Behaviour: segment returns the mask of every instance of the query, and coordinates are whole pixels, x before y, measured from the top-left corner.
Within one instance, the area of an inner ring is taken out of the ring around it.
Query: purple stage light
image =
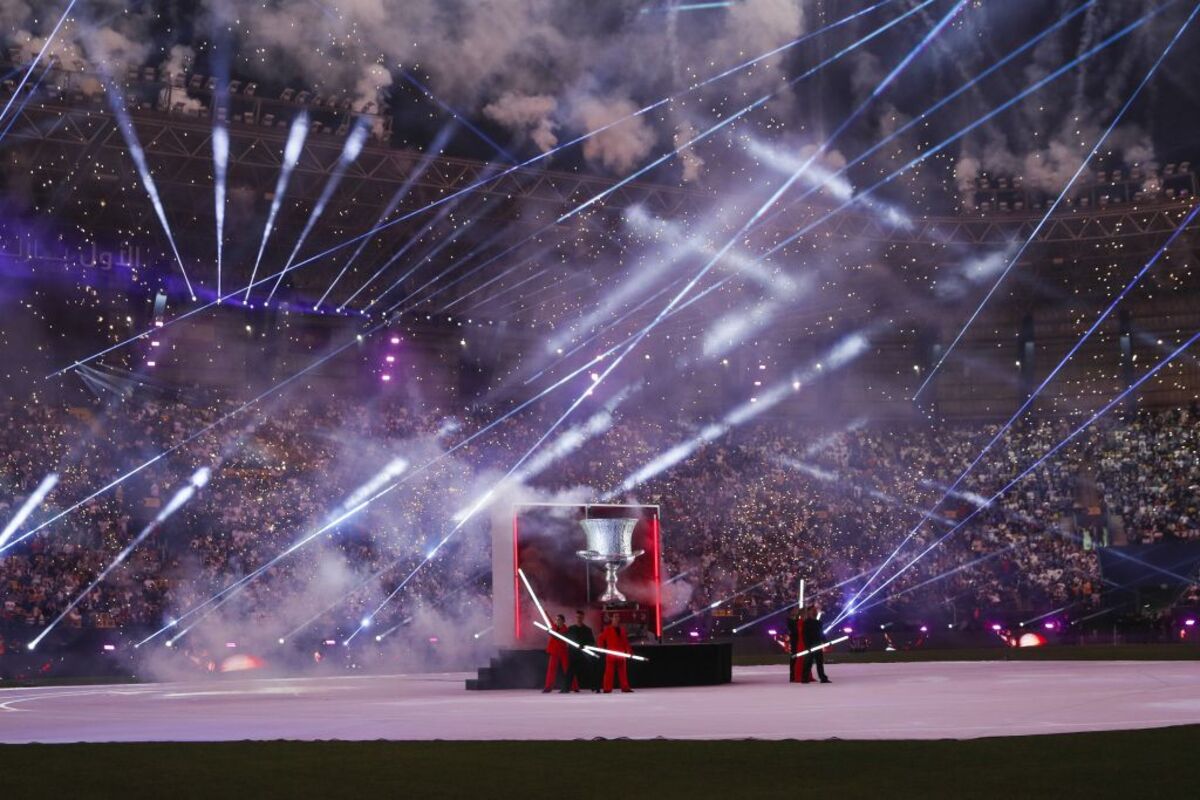
[[[1196,619],[1190,618],[1184,621],[1185,626],[1192,627],[1196,625]]]
[[[842,630],[844,634],[850,634],[853,632],[853,628],[849,626],[845,626]]]
[[[400,338],[397,336],[392,336],[390,340],[391,345],[396,345],[400,344]]]
[[[1000,624],[995,624],[995,623],[991,625],[991,630],[998,632],[1003,628]]]
[[[1053,621],[1048,621],[1044,623],[1044,628],[1048,630],[1054,630],[1056,627],[1056,623]]]
[[[698,631],[692,630],[694,631],[689,632],[689,636],[692,638],[699,638],[700,634]]]
[[[767,631],[770,636],[776,636],[777,634],[777,630],[772,628]]]
[[[921,625],[919,629],[920,633],[927,633],[928,631],[928,627],[924,625]]]

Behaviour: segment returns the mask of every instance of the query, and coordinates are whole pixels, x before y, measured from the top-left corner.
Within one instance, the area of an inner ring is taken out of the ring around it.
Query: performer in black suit
[[[815,663],[817,670],[817,674],[821,683],[831,683],[824,671],[824,649],[818,650],[812,650],[827,641],[823,628],[818,618],[819,608],[814,605],[808,608],[801,626],[804,648],[810,651],[803,658],[803,673],[801,679],[802,684],[812,682],[812,670]]]
[[[594,631],[586,624],[584,611],[576,610],[576,622],[566,630],[565,636],[580,646],[580,648],[570,648],[568,656],[568,667],[562,692],[574,691],[578,692],[579,688],[573,688],[577,683],[579,687],[589,688],[594,692],[599,692],[599,688],[593,662],[599,660],[582,651],[582,646],[595,645]]]
[[[802,649],[801,645],[802,639],[800,620],[800,610],[796,607],[788,616],[786,621],[789,652],[790,656],[789,662],[789,682],[796,682],[798,671],[796,654]]]

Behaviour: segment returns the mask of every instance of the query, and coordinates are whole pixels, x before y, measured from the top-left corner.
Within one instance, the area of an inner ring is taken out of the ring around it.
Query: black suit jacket
[[[802,626],[802,632],[804,644],[806,649],[814,647],[825,642],[826,638],[820,621],[814,618],[804,618]]]
[[[581,646],[594,645],[596,640],[592,629],[586,624],[581,625],[576,624],[569,627],[565,632],[565,636],[572,641]]]

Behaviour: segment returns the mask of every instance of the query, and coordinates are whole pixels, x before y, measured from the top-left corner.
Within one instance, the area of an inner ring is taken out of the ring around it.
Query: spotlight
[[[370,617],[364,617],[360,623],[360,628],[368,628],[371,626],[372,620]]]

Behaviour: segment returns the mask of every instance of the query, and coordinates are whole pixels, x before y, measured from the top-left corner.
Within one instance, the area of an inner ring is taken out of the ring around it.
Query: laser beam
[[[1044,462],[1073,441],[1099,419],[1116,407],[1162,369],[1173,361],[1200,339],[1200,332],[1197,332],[1127,388],[1119,393],[1099,410],[1095,412],[1084,422],[999,490],[988,498],[988,505],[994,502],[1010,489],[1041,466]],[[975,509],[949,531],[928,546],[869,594],[862,598],[862,603],[875,596],[922,558],[976,517],[987,505]],[[845,618],[845,609],[838,619]]]
[[[978,465],[994,446],[1033,404],[1042,391],[1046,388],[1125,298],[1138,284],[1200,213],[1200,205],[1196,205],[1183,219],[1168,238],[1109,304],[1052,370],[1047,375],[1035,390],[1031,392],[1019,408],[996,432],[980,452],[909,532],[894,551],[880,566],[854,597],[848,607],[853,607],[858,597],[878,576],[945,501],[955,493],[966,478]],[[1198,4],[1195,11],[1200,11]]]
[[[47,51],[67,19],[78,0],[71,0],[58,21],[45,40],[42,46],[16,86],[9,100],[0,112],[0,121],[10,112],[13,103],[20,94],[32,73]]]
[[[201,468],[195,472],[186,485],[177,492],[168,503],[140,533],[116,557],[109,565],[105,567],[89,585],[75,597],[53,621],[26,646],[31,651],[84,599],[115,569],[122,564],[137,547],[182,506],[192,498],[197,491],[207,484],[210,476],[209,468]]]
[[[434,156],[442,151],[454,133],[454,125],[446,125],[438,133],[426,151],[428,155],[421,160],[416,168],[411,172],[390,199],[373,227],[378,228],[391,216],[408,195],[414,185],[424,174],[433,162]],[[318,310],[337,284],[366,248],[370,240],[364,238],[359,245],[313,307],[314,311]]]
[[[702,88],[739,72],[813,38],[847,24],[860,17],[892,3],[897,0],[881,0],[872,5],[795,39],[756,57],[731,67],[694,84],[679,92],[660,99],[622,117],[578,136],[545,152],[536,155],[497,174],[487,176],[415,210],[344,241],[297,263],[294,268],[298,269],[352,245],[369,239],[386,229],[402,223],[418,214],[458,199],[484,186],[551,157],[555,154],[599,135],[625,122],[645,115],[676,101]],[[55,377],[130,344],[153,332],[153,328],[129,337],[50,373],[47,377]],[[164,327],[180,322],[218,303],[214,301],[166,322]],[[276,276],[269,276],[255,282],[253,275],[246,291]]]
[[[1199,3],[1193,9],[1123,105],[1114,116],[1106,129],[1096,141],[1077,169],[1024,241],[1012,256],[992,286],[926,376],[911,399],[916,400],[921,394],[990,300],[1005,278],[1046,224],[1133,104],[1192,22],[1200,9]]]

